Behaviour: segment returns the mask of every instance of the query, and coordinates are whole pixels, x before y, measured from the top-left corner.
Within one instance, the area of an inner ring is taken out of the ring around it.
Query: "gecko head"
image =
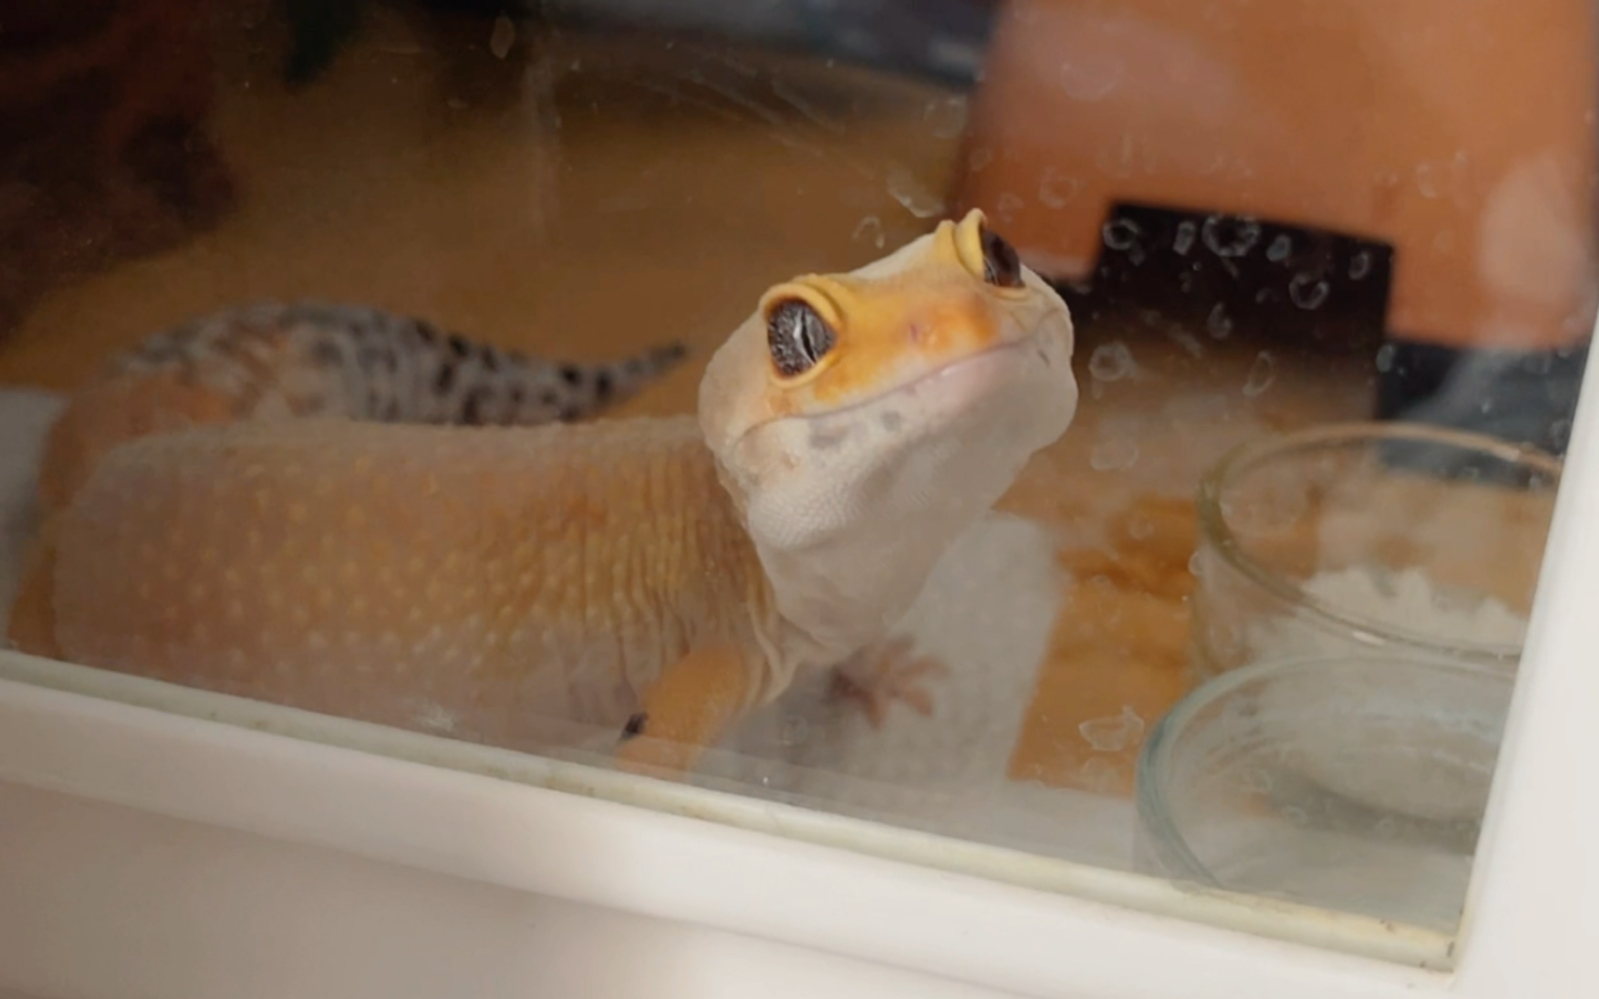
[[[757,309],[712,358],[700,390],[701,429],[754,542],[786,617],[796,618],[796,602],[834,610],[841,599],[866,601],[889,613],[916,596],[936,560],[956,535],[992,507],[1034,453],[1058,439],[1073,420],[1078,392],[1070,367],[1074,331],[1065,303],[973,209],[959,222],[947,221],[892,254],[850,273],[802,276],[767,290]]]

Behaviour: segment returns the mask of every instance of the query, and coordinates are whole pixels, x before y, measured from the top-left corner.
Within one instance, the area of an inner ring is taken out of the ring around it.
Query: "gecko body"
[[[255,421],[143,437],[107,451],[63,513],[11,619],[11,636],[27,651],[370,721],[450,731],[500,745],[533,749],[534,718],[599,726],[617,733],[620,764],[680,774],[746,713],[778,696],[801,670],[831,667],[881,639],[919,594],[945,548],[998,501],[1029,458],[1066,431],[1076,410],[1071,319],[1061,299],[973,212],[852,273],[804,276],[772,288],[711,359],[701,385],[698,416],[520,428],[424,427],[318,419]]]
[[[682,360],[686,352],[680,344],[663,345],[615,362],[584,365],[536,358],[473,341],[423,320],[363,306],[306,301],[249,305],[206,316],[151,337],[135,349],[115,357],[91,383],[75,393],[48,438],[40,479],[40,501],[47,512],[64,506],[103,453],[134,438],[200,425],[289,418],[330,417],[402,423],[485,425],[532,425],[590,417],[628,398]]]

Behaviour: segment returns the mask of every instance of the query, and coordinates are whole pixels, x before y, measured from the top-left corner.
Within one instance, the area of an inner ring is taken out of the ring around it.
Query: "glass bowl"
[[[1561,462],[1547,454],[1482,435],[1405,423],[1348,423],[1326,425],[1249,442],[1225,456],[1202,480],[1197,496],[1198,546],[1191,566],[1197,578],[1192,605],[1189,664],[1199,683],[1249,661],[1390,651],[1432,656],[1515,670],[1561,474]]]
[[[1141,869],[1176,880],[1452,931],[1458,920],[1514,682],[1510,672],[1466,663],[1383,654],[1357,657],[1288,660],[1244,666],[1201,685],[1184,698],[1154,727],[1138,761],[1136,795],[1139,820],[1138,856]]]

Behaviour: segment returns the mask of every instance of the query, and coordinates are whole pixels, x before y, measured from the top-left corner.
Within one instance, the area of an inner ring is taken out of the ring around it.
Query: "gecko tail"
[[[285,311],[277,323],[287,332],[285,361],[274,369],[263,399],[282,398],[293,415],[317,415],[329,412],[379,422],[460,425],[533,426],[592,418],[636,395],[687,357],[683,343],[657,345],[621,359],[587,363],[545,357],[500,347],[434,326],[426,320],[356,307],[298,303]]]
[[[591,363],[551,359],[489,344],[437,326],[427,320],[365,306],[309,301],[264,303],[227,310],[153,339],[120,361],[122,368],[149,376],[161,372],[188,372],[187,378],[233,401],[237,420],[271,416],[337,416],[391,423],[528,426],[592,417],[637,394],[683,360],[688,352],[680,342],[656,346],[619,360]]]
[[[569,397],[570,411],[562,415],[562,419],[582,418],[599,414],[634,397],[687,359],[689,350],[686,344],[674,342],[656,346],[618,361],[603,362],[579,368],[578,390]]]
[[[375,408],[362,415],[391,422],[422,422],[468,425],[535,426],[556,422],[573,422],[597,417],[640,393],[686,359],[689,350],[681,342],[658,345],[619,359],[587,363],[548,359],[457,340],[464,343],[441,367],[429,369],[422,380],[424,387],[399,405]]]
[[[366,306],[304,300],[286,303],[264,302],[227,309],[162,332],[111,360],[104,372],[76,391],[51,431],[40,473],[39,500],[46,511],[63,508],[104,453],[126,442],[156,433],[266,418],[333,416],[390,423],[531,426],[591,418],[633,397],[689,356],[683,343],[660,344],[621,359],[590,364],[548,359],[475,341],[421,319]]]

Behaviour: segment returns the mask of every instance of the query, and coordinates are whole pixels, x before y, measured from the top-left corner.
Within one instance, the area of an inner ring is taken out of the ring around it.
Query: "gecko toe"
[[[647,713],[640,712],[630,716],[623,729],[620,741],[625,742],[640,735],[644,732],[648,719]]]

